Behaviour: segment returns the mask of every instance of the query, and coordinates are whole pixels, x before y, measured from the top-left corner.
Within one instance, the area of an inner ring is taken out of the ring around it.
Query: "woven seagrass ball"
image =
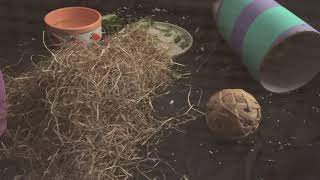
[[[208,127],[212,131],[214,135],[221,139],[228,140],[236,140],[244,138],[255,132],[258,128],[260,123],[261,117],[261,107],[253,96],[245,91],[241,89],[225,89],[213,95],[209,100],[207,104],[207,113],[206,118]]]

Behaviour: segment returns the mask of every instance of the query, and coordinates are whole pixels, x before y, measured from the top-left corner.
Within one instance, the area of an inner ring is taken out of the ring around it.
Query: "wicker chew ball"
[[[236,140],[244,138],[251,134],[255,132],[259,126],[260,121],[261,117],[261,107],[253,96],[245,91],[241,89],[226,89],[217,93],[212,96],[207,104],[207,117],[206,115],[207,123],[209,128],[218,138],[226,140]]]

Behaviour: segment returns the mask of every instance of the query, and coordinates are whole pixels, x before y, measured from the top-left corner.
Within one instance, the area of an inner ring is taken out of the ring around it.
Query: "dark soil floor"
[[[261,87],[250,76],[238,58],[223,41],[215,29],[211,14],[211,0],[116,0],[71,0],[67,2],[62,0],[0,0],[0,21],[2,25],[0,29],[0,61],[1,67],[16,63],[22,59],[22,65],[16,67],[17,71],[26,68],[30,62],[30,55],[42,52],[42,32],[43,28],[42,19],[45,13],[55,8],[72,5],[83,5],[95,8],[105,13],[125,6],[133,10],[123,9],[124,14],[130,17],[154,15],[154,19],[168,21],[180,25],[188,30],[193,34],[195,41],[193,48],[189,53],[177,60],[186,65],[187,70],[192,72],[191,78],[181,80],[168,90],[169,94],[156,99],[154,103],[160,113],[167,116],[174,115],[183,108],[187,108],[187,97],[191,88],[191,103],[196,104],[198,109],[205,112],[205,103],[212,93],[225,88],[242,88],[253,94],[261,104],[263,109],[263,117],[261,127],[256,136],[247,141],[232,143],[225,143],[217,142],[206,127],[204,117],[201,116],[181,127],[179,131],[173,130],[167,133],[167,137],[156,147],[151,147],[163,161],[150,172],[143,175],[137,173],[135,179],[146,179],[146,177],[173,180],[180,179],[203,180],[320,180],[320,107],[320,80],[319,76],[306,86],[298,91],[287,94],[279,95],[268,92]],[[315,27],[320,29],[320,0],[301,1],[297,0],[278,0],[282,4]],[[12,179],[14,174],[19,170],[15,162],[4,160],[0,161],[0,169],[7,169],[5,174],[0,171],[0,179]],[[174,103],[169,105],[173,99]],[[167,11],[162,11],[163,7]]]

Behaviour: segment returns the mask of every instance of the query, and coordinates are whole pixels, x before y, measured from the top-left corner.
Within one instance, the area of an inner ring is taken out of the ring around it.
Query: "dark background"
[[[45,14],[51,10],[62,7],[79,5],[95,8],[104,14],[125,6],[132,10],[123,10],[123,16],[135,17],[155,15],[154,19],[168,21],[180,25],[188,30],[193,34],[195,42],[191,52],[176,60],[187,65],[187,70],[191,71],[192,75],[189,79],[179,81],[169,89],[170,93],[154,102],[162,115],[173,115],[182,108],[187,107],[187,95],[191,86],[191,101],[196,104],[200,98],[201,102],[198,107],[201,111],[205,111],[205,103],[211,94],[223,88],[241,88],[253,94],[261,104],[263,111],[263,117],[261,127],[257,135],[250,140],[234,143],[222,143],[216,142],[205,125],[205,119],[201,117],[181,127],[181,131],[170,131],[164,141],[158,147],[152,147],[164,161],[154,168],[147,176],[173,180],[185,177],[194,180],[249,180],[249,174],[252,180],[320,180],[320,108],[320,80],[319,76],[302,89],[288,94],[278,95],[267,92],[252,79],[238,58],[230,49],[220,37],[215,28],[211,12],[212,0],[67,0],[0,0],[0,64],[1,68],[22,61],[21,65],[16,67],[17,71],[28,67],[31,55],[43,53],[42,34],[44,27],[42,19]],[[279,0],[279,2],[319,30],[320,26],[320,0]],[[19,171],[19,167],[13,162],[1,160],[0,168],[8,168],[12,175]],[[166,11],[155,12],[153,8],[166,9]],[[141,175],[137,174],[135,179],[146,179]],[[12,179],[12,176],[6,175],[0,179]],[[176,102],[172,105],[168,105],[171,100]]]

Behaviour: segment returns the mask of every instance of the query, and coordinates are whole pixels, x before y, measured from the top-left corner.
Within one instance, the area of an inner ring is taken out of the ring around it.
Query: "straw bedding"
[[[6,76],[9,107],[9,114],[10,130],[2,143],[1,158],[22,159],[26,167],[31,167],[22,174],[28,174],[29,179],[126,179],[132,177],[135,166],[146,159],[139,156],[139,146],[149,144],[159,130],[164,126],[165,122],[155,118],[151,115],[153,110],[152,103],[153,96],[165,88],[172,80],[173,72],[170,68],[173,60],[157,47],[157,39],[149,35],[143,30],[136,26],[131,25],[124,30],[110,38],[107,45],[98,45],[69,44],[51,53],[53,56],[35,65],[34,69],[17,77]]]

